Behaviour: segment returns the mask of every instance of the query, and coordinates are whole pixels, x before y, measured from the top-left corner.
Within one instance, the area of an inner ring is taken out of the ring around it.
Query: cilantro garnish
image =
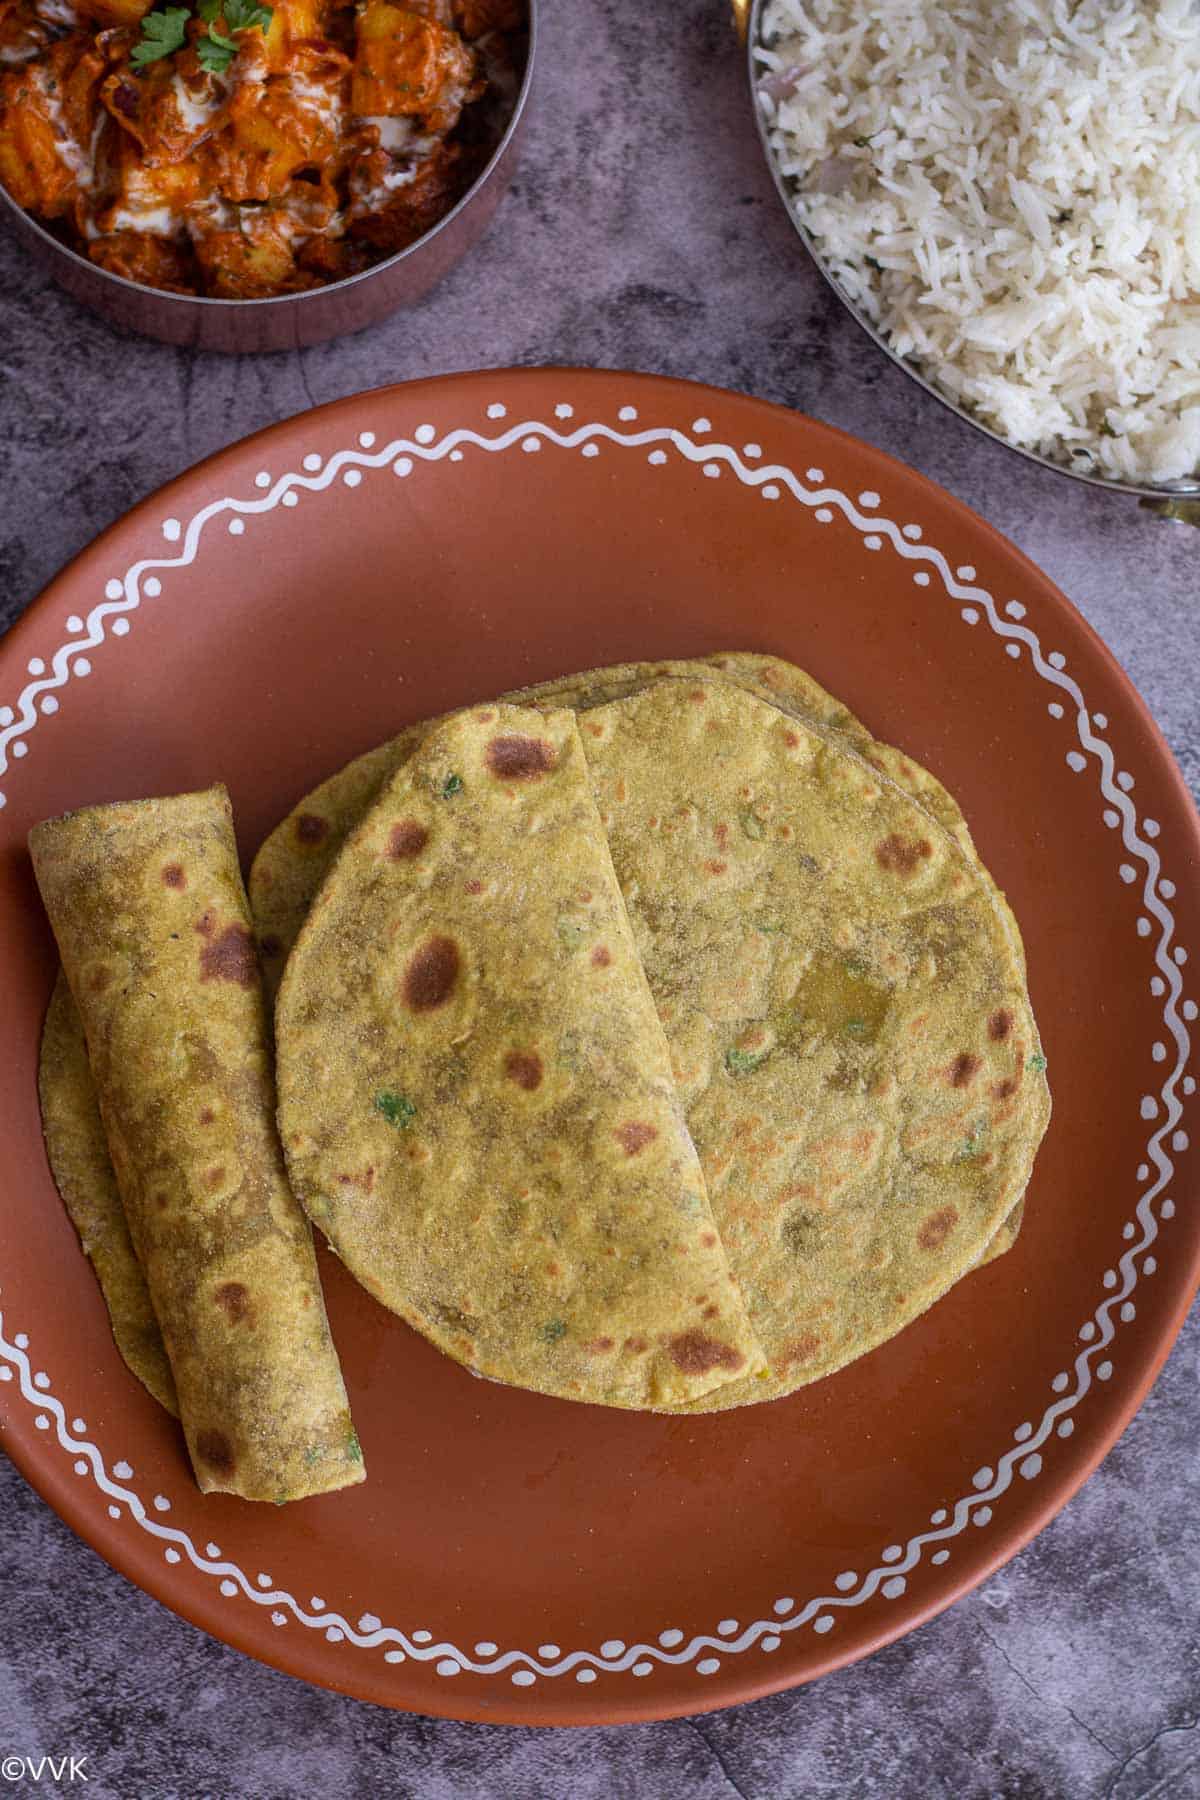
[[[540,1335],[545,1342],[550,1343],[558,1342],[565,1334],[567,1327],[562,1320],[556,1319],[550,1321],[541,1328]]]
[[[352,1462],[359,1463],[363,1462],[363,1454],[359,1440],[355,1431],[351,1429],[347,1445],[347,1456]]]
[[[452,798],[463,790],[464,785],[462,777],[456,773],[450,773],[444,780],[441,791],[442,798],[447,799]]]
[[[753,840],[760,840],[764,837],[765,829],[762,821],[747,807],[741,811],[740,818],[741,828],[745,836]]]
[[[202,68],[212,74],[222,74],[228,69],[239,49],[233,33],[257,28],[267,32],[273,17],[273,8],[259,4],[257,0],[198,0],[197,12],[209,29],[196,40],[196,56]],[[141,20],[142,41],[131,52],[131,64],[135,70],[172,55],[187,44],[187,24],[193,15],[187,7],[170,7],[148,13]],[[224,22],[225,32],[218,29],[218,18]]]
[[[407,1130],[416,1116],[417,1109],[414,1103],[405,1095],[389,1090],[384,1090],[375,1095],[373,1103],[374,1107],[389,1123],[399,1130]]]
[[[130,59],[133,67],[138,70],[151,63],[171,55],[183,46],[186,40],[186,26],[192,14],[184,7],[170,7],[164,10],[147,12],[141,20],[142,41],[133,48]]]
[[[845,1024],[845,1030],[853,1036],[860,1037],[865,1036],[867,1031],[867,1022],[861,1018],[849,1018]]]
[[[204,70],[212,74],[222,74],[229,68],[238,49],[235,40],[222,35],[213,24],[208,33],[200,38],[196,45],[197,58]]]
[[[1031,1055],[1028,1061],[1028,1068],[1033,1071],[1037,1072],[1041,1072],[1045,1070],[1047,1066],[1047,1060],[1044,1054],[1038,1053]]]
[[[733,1046],[726,1052],[725,1063],[728,1071],[736,1077],[753,1071],[762,1063],[767,1054],[767,1050],[749,1051]]]

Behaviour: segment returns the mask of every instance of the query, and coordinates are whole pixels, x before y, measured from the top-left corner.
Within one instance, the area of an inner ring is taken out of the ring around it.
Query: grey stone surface
[[[799,253],[758,160],[739,60],[721,0],[545,0],[545,44],[534,126],[519,178],[484,245],[425,305],[364,336],[296,355],[222,361],[124,338],[78,311],[5,238],[0,249],[0,627],[12,621],[61,563],[147,491],[214,449],[297,410],[390,380],[479,366],[555,362],[654,369],[744,389],[810,411],[900,455],[976,507],[1044,567],[1102,633],[1149,702],[1194,788],[1200,785],[1200,685],[1197,681],[1200,536],[1035,469],[966,429],[893,370],[841,315]],[[1200,1330],[1193,1318],[1144,1409],[1096,1476],[1039,1539],[982,1590],[872,1661],[793,1694],[689,1722],[561,1734],[454,1725],[388,1713],[313,1689],[254,1664],[175,1619],[105,1566],[0,1462],[0,1753],[87,1751],[90,1793],[138,1800],[201,1795],[609,1800],[613,1796],[799,1800],[811,1796],[1146,1800],[1200,1795],[1200,1474],[1196,1454]]]

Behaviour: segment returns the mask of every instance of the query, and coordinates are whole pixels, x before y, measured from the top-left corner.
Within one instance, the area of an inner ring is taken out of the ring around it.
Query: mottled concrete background
[[[362,337],[296,355],[224,361],[123,339],[61,297],[7,240],[0,240],[0,627],[11,621],[66,559],[146,492],[217,447],[303,408],[397,378],[515,362],[603,364],[690,375],[796,405],[897,453],[974,505],[1044,567],[1098,627],[1150,703],[1193,785],[1200,785],[1197,619],[1200,615],[1200,537],[1034,469],[968,431],[889,367],[838,313],[799,253],[761,167],[722,0],[544,0],[546,43],[534,124],[520,176],[485,243],[427,304]],[[445,1724],[369,1708],[271,1673],[179,1622],[105,1566],[0,1462],[0,1753],[87,1751],[92,1796],[401,1796],[563,1800],[847,1797],[1107,1797],[1200,1796],[1200,1461],[1196,1453],[1200,1332],[1194,1318],[1143,1411],[1099,1473],[1040,1539],[982,1591],[867,1664],[794,1694],[690,1722],[562,1734]]]

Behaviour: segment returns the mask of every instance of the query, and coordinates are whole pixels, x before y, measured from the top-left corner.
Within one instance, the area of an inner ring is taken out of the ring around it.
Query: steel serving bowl
[[[81,303],[118,326],[171,344],[232,353],[291,350],[360,330],[423,298],[473,246],[486,228],[512,178],[526,120],[526,111],[536,63],[538,0],[528,0],[528,47],[525,67],[511,118],[485,169],[453,208],[419,240],[362,272],[308,291],[261,299],[225,299],[176,294],[147,287],[102,269],[54,237],[0,186],[0,204],[14,232],[57,283]]]
[[[1158,483],[1129,482],[1066,466],[1005,437],[947,395],[917,365],[898,354],[854,300],[845,293],[824,261],[819,245],[796,214],[793,189],[781,171],[759,99],[759,72],[755,58],[761,39],[762,18],[768,0],[731,0],[734,22],[745,47],[750,99],[761,146],[775,187],[790,222],[823,278],[855,321],[893,363],[934,398],[970,426],[1019,455],[1058,475],[1139,499],[1143,507],[1167,519],[1200,526],[1200,477]]]

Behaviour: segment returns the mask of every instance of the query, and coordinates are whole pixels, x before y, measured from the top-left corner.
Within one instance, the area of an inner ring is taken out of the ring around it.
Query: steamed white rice
[[[902,355],[938,387],[1010,441],[1080,469],[1119,479],[1164,482],[1200,476],[1200,0],[854,0],[770,0],[763,15],[759,91],[779,165],[794,193],[794,207],[836,281]]]

